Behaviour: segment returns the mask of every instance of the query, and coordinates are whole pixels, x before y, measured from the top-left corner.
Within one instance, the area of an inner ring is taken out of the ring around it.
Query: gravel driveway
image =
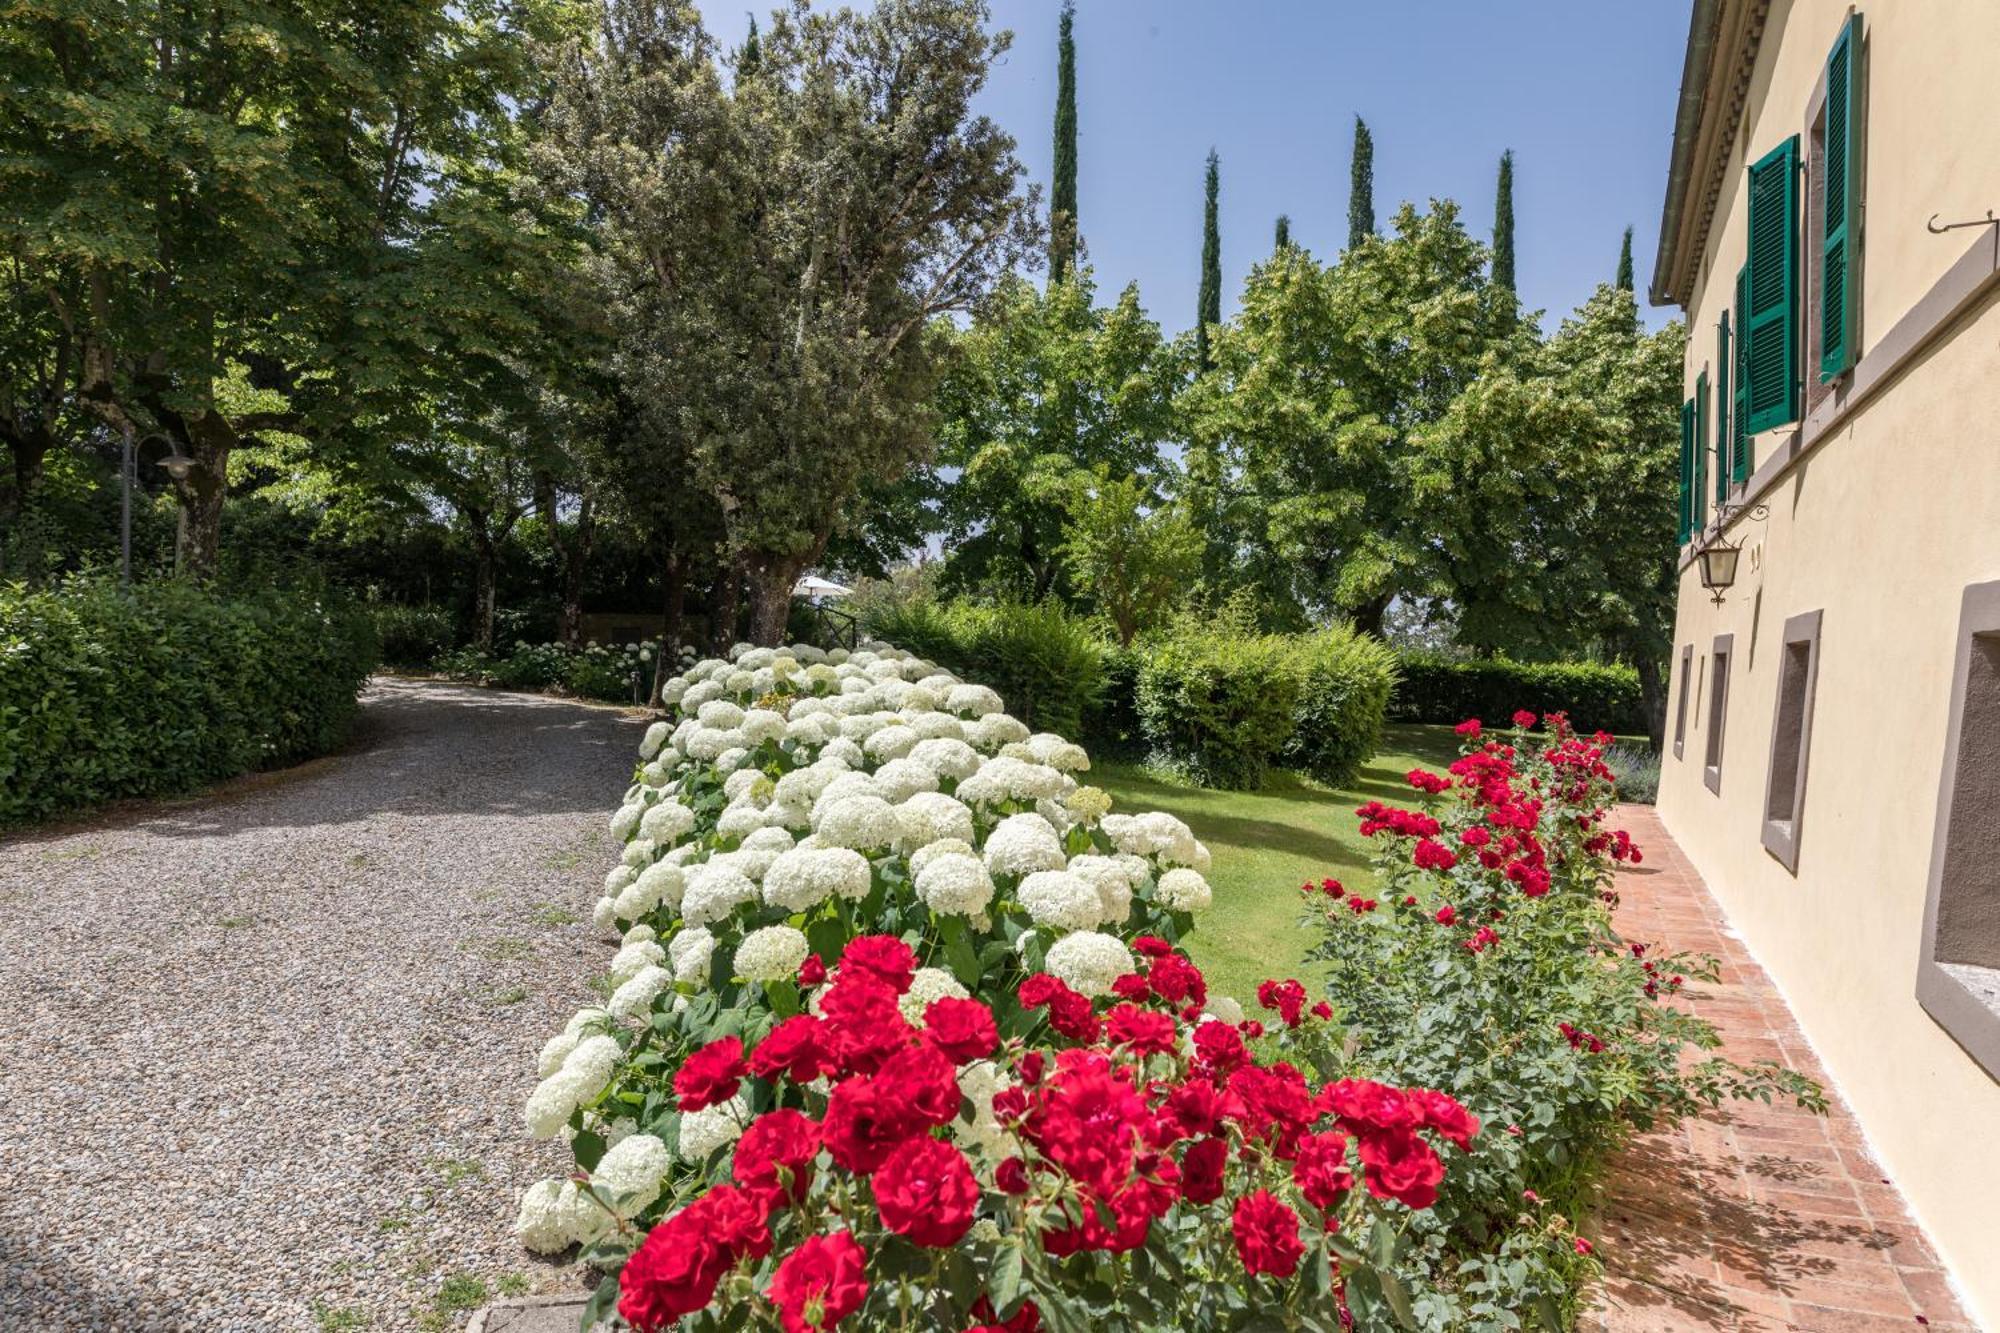
[[[628,781],[642,725],[618,710],[427,683],[381,679],[370,687],[354,742],[339,756],[190,801],[120,811],[90,824],[0,841],[0,1329],[445,1329],[491,1294],[576,1289],[574,1272],[532,1262],[509,1235],[519,1189],[568,1165],[563,1152],[526,1141],[520,1117],[539,1044],[578,1007],[609,952],[586,916],[614,850],[604,820]]]

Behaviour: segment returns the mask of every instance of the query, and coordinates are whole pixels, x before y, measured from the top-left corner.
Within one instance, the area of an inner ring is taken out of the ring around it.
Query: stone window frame
[[[1815,610],[1790,617],[1783,627],[1762,830],[1762,844],[1790,873],[1797,874],[1816,691],[1823,610]],[[1804,665],[1798,678],[1792,675],[1792,654],[1803,647]],[[1796,685],[1798,697],[1789,711],[1787,695],[1789,685]],[[1788,800],[1784,783],[1789,780]],[[1773,808],[1782,800],[1784,809]]]
[[[1963,590],[1926,896],[1916,995],[1924,1010],[1990,1075],[2000,1080],[2000,902],[1980,877],[1992,873],[1991,859],[2000,849],[2000,703],[2000,580],[1970,585]],[[1971,895],[1959,886],[1971,862]]]
[[[1673,746],[1674,757],[1678,760],[1683,759],[1690,697],[1694,688],[1693,663],[1693,644],[1682,645],[1680,657],[1680,677]]]
[[[1733,633],[1715,635],[1709,658],[1711,665],[1708,683],[1708,714],[1706,728],[1703,776],[1704,783],[1711,793],[1720,794],[1727,716],[1733,660]]]

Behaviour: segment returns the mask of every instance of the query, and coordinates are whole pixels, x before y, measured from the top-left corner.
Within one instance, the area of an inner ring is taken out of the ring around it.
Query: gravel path
[[[383,680],[371,685],[354,743],[340,756],[196,800],[118,812],[92,824],[0,842],[0,1329],[447,1329],[490,1294],[576,1289],[574,1272],[532,1262],[509,1235],[519,1189],[567,1165],[558,1151],[526,1141],[520,1118],[539,1044],[579,1006],[609,951],[585,918],[613,849],[604,820],[629,778],[641,724],[618,710],[427,683]]]

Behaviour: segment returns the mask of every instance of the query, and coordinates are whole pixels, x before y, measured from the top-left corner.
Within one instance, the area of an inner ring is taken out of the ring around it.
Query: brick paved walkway
[[[1835,1095],[1830,1115],[1817,1118],[1785,1104],[1732,1103],[1714,1114],[1637,1140],[1614,1167],[1596,1226],[1607,1271],[1597,1310],[1582,1322],[1593,1333],[1675,1333],[1693,1329],[1857,1333],[1911,1329],[1972,1330],[1930,1245],[1866,1146],[1854,1116]],[[1643,866],[1620,869],[1618,924],[1626,937],[1720,958],[1720,983],[1690,987],[1691,1008],[1715,1024],[1726,1040],[1722,1054],[1741,1060],[1775,1059],[1828,1085],[1825,1075],[1769,977],[1727,929],[1723,913],[1649,807],[1624,807],[1621,821],[1646,853]]]

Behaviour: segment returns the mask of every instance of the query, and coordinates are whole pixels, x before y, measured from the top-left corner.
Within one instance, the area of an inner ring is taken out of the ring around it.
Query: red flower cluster
[[[1531,710],[1521,709],[1515,711],[1512,716],[1512,722],[1517,729],[1532,729],[1537,723],[1537,715]]]
[[[1591,1053],[1599,1053],[1605,1049],[1605,1045],[1600,1038],[1563,1020],[1557,1027],[1572,1049],[1586,1049]]]
[[[1257,998],[1260,1007],[1277,1012],[1288,1028],[1297,1028],[1301,1023],[1307,997],[1304,986],[1294,978],[1282,982],[1267,980],[1259,984]]]
[[[1420,768],[1410,770],[1405,777],[1409,785],[1418,790],[1433,795],[1441,793],[1451,785],[1449,779],[1441,775]]]
[[[1388,806],[1379,801],[1372,800],[1357,809],[1357,815],[1361,818],[1361,835],[1371,837],[1388,831],[1399,836],[1430,837],[1440,832],[1440,825],[1436,819],[1422,812]]]

